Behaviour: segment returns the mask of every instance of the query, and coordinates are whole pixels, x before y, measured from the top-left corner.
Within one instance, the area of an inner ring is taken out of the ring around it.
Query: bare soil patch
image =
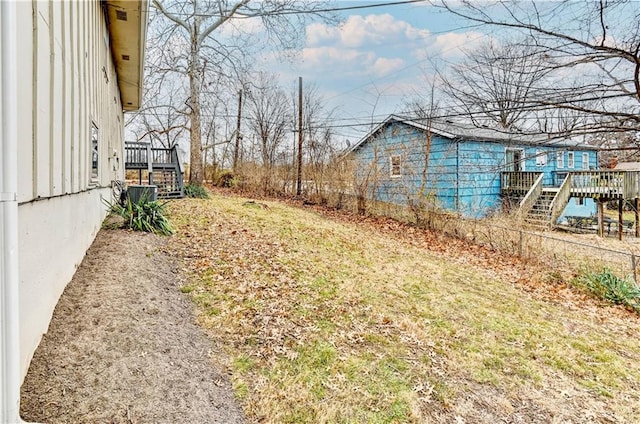
[[[172,261],[162,250],[171,239],[153,235],[120,230],[103,230],[99,234],[57,305],[48,331],[35,354],[22,388],[21,413],[25,420],[36,422],[106,422],[111,423],[176,422],[241,423],[245,421],[241,410],[233,396],[227,372],[220,364],[226,362],[195,323],[191,304],[180,291],[181,278]]]

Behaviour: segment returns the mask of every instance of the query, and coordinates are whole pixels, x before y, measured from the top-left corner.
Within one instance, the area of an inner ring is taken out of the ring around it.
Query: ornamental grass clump
[[[199,185],[188,185],[190,184],[184,186],[184,194],[186,197],[195,198],[202,198],[206,199],[210,197],[207,191],[203,186]]]
[[[174,231],[167,217],[166,206],[167,202],[151,201],[145,195],[135,202],[128,198],[121,204],[116,204],[110,205],[110,212],[124,218],[123,227],[132,229],[138,231],[150,232],[165,235],[172,235]]]
[[[600,272],[584,272],[577,280],[580,285],[585,287],[591,292],[599,298],[615,304],[623,305],[640,313],[640,288],[630,281],[616,276],[610,269],[605,268]]]

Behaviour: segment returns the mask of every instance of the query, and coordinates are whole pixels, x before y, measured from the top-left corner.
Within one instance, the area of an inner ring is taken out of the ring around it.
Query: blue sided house
[[[564,217],[587,217],[596,215],[596,202],[637,197],[637,174],[631,182],[624,173],[611,170],[597,171],[597,147],[582,144],[572,139],[549,139],[527,135],[513,134],[441,120],[412,119],[391,115],[348,151],[356,167],[356,185],[365,186],[368,197],[379,201],[397,204],[425,204],[456,212],[467,218],[481,218],[511,207],[532,221],[551,226]]]

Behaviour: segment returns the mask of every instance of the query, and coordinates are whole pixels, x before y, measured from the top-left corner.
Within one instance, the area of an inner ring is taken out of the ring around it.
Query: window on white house
[[[589,155],[587,152],[583,152],[582,155],[582,169],[584,170],[588,170],[589,168]]]
[[[536,165],[539,166],[543,166],[547,165],[547,153],[544,151],[540,150],[536,150]]]
[[[399,155],[394,155],[390,157],[390,176],[393,177],[399,177],[402,175],[401,164],[401,156]]]
[[[98,128],[95,123],[92,122],[91,133],[91,178],[92,182],[96,182],[98,180],[99,174],[99,132]]]
[[[556,153],[556,167],[559,169],[564,168],[564,152],[560,151]]]
[[[574,152],[568,152],[568,156],[567,165],[569,169],[573,169],[574,167]]]

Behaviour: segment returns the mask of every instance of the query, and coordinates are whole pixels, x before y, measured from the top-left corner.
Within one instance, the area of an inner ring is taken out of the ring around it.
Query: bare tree
[[[524,68],[521,72],[532,85],[519,83],[518,89],[533,93],[521,103],[503,105],[508,110],[521,109],[531,112],[553,109],[562,109],[568,112],[565,116],[581,116],[580,122],[570,130],[574,133],[609,132],[623,132],[640,127],[640,23],[640,4],[633,2],[609,1],[579,2],[541,2],[503,1],[492,3],[463,0],[452,1],[444,0],[433,3],[457,16],[490,29],[499,29],[511,36],[515,33],[522,41],[515,44],[526,52],[532,49],[536,62],[536,71],[545,77],[532,81],[528,78],[530,71]],[[503,122],[508,124],[512,121],[508,115]],[[491,36],[500,36],[496,31]]]
[[[127,114],[126,126],[135,134],[136,141],[148,141],[157,147],[171,148],[180,140],[189,129],[187,115],[175,104],[179,104],[181,96],[177,93],[181,90],[179,81],[165,78],[165,75],[151,72],[150,62],[147,62],[145,72],[147,76],[144,80],[144,88],[145,96],[143,105],[138,111]]]
[[[272,171],[286,135],[291,129],[288,124],[291,120],[292,113],[285,91],[275,83],[273,76],[261,72],[247,95],[247,116],[249,123],[249,128],[256,134],[258,141],[258,149],[263,169],[263,178],[262,185],[265,192],[271,190],[271,183]]]
[[[333,144],[333,133],[330,125],[333,118],[333,110],[327,110],[326,105],[317,88],[314,84],[305,84],[303,91],[302,107],[303,121],[303,171],[306,175],[306,179],[312,180],[315,194],[323,198],[326,186],[325,175],[329,164],[336,156],[337,150]],[[298,110],[298,96],[296,92],[293,96],[294,109]]]
[[[201,148],[202,140],[202,94],[209,84],[223,76],[231,76],[240,73],[244,58],[250,52],[249,43],[243,43],[243,35],[249,35],[238,22],[246,22],[247,19],[254,18],[262,24],[268,40],[273,40],[285,47],[291,47],[300,39],[302,24],[317,10],[324,10],[327,6],[321,2],[307,2],[299,0],[193,0],[189,1],[153,0],[153,4],[167,25],[159,34],[159,44],[163,47],[160,51],[163,58],[156,70],[182,74],[186,77],[188,93],[185,99],[186,112],[189,118],[190,142],[190,163],[191,169],[189,183],[199,185],[203,183]],[[231,37],[220,36],[220,30],[223,25],[232,25],[234,33]]]
[[[445,93],[453,100],[455,109],[469,116],[475,125],[495,127],[502,130],[515,130],[527,126],[526,118],[532,114],[528,107],[529,103],[537,97],[544,77],[549,71],[543,64],[542,57],[536,49],[511,43],[503,44],[491,40],[476,50],[467,52],[465,60],[451,67],[449,74],[441,75]]]

